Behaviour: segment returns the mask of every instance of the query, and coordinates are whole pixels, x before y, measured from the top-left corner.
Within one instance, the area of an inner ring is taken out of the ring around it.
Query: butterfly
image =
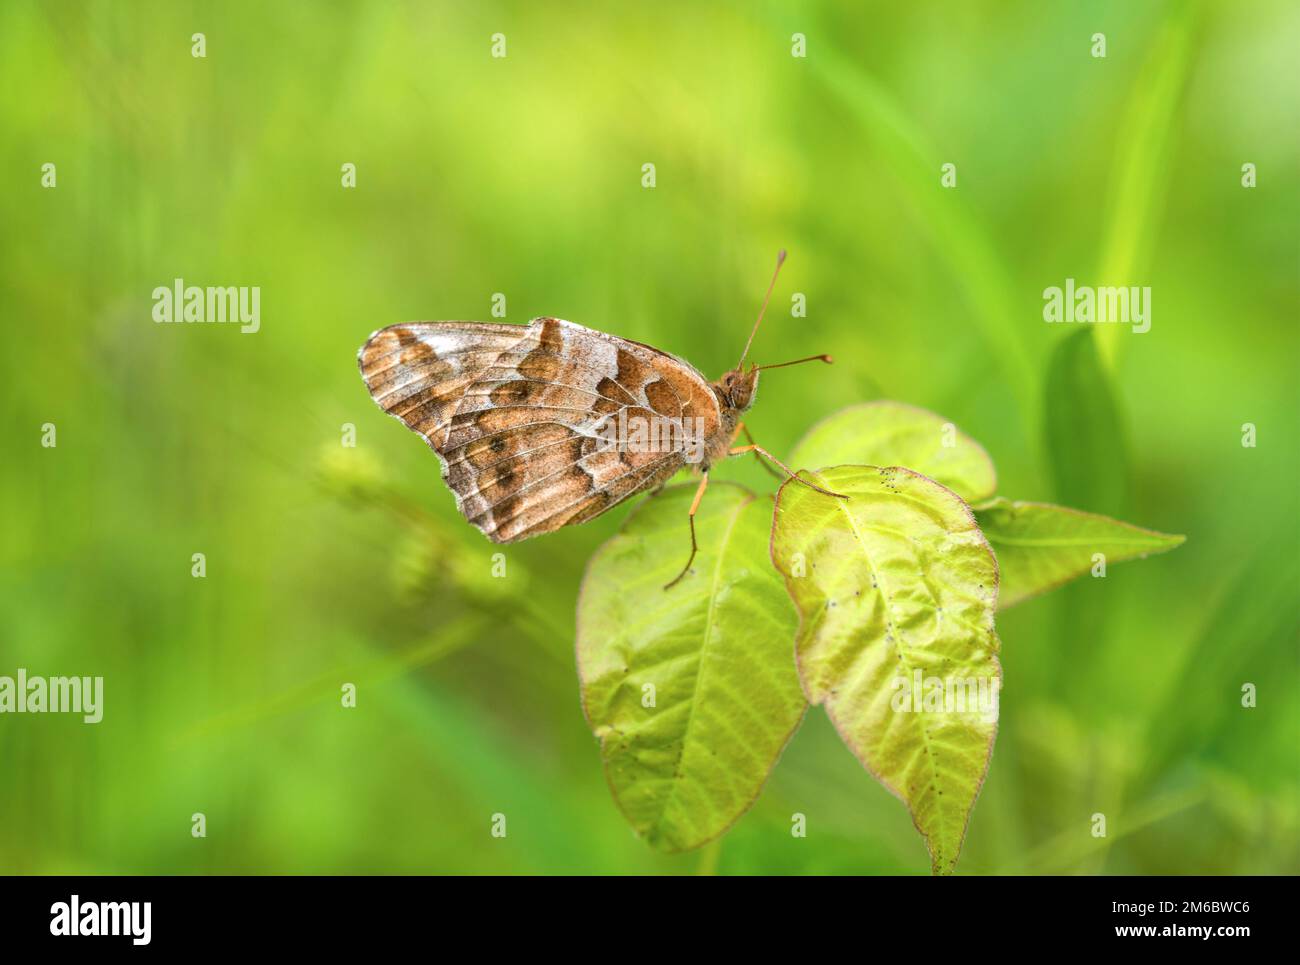
[[[535,318],[525,326],[471,321],[410,322],[390,326],[373,333],[358,352],[359,369],[376,404],[421,436],[440,458],[443,476],[465,518],[496,543],[511,543],[588,521],[638,493],[656,490],[689,464],[702,474],[689,511],[691,553],[680,574],[665,589],[685,578],[697,552],[694,517],[707,488],[711,466],[727,456],[753,452],[779,478],[791,478],[829,496],[845,498],[802,479],[752,439],[740,418],[754,403],[760,371],[811,361],[832,362],[826,355],[746,369],[744,364],[786,256],[782,250],[758,316],[737,366],[712,383],[687,361],[652,347],[554,317]],[[734,445],[743,430],[749,444]]]

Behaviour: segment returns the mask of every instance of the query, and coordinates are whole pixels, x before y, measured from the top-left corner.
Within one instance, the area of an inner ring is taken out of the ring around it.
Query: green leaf
[[[996,472],[987,452],[976,442],[939,415],[920,408],[892,401],[878,401],[849,407],[833,414],[815,425],[796,446],[791,456],[791,467],[813,469],[841,465],[902,466],[929,477],[970,502],[988,499],[996,490]]]
[[[1001,583],[999,602],[1002,609],[1063,584],[1089,571],[1094,565],[1094,554],[1104,554],[1106,565],[1173,549],[1185,541],[1185,537],[1145,529],[1104,516],[1048,504],[997,499],[976,509],[976,517],[984,534],[994,549],[1000,567]]]
[[[1109,379],[1102,366],[1090,328],[1083,328],[1062,338],[1055,347],[1048,371],[1045,422],[1046,444],[1055,483],[1055,495],[1063,503],[1118,516],[1126,511],[1128,495],[1128,463],[1122,422]]]
[[[795,649],[804,691],[811,703],[823,705],[837,730],[868,771],[908,806],[916,826],[927,841],[935,874],[954,870],[969,817],[987,770],[997,726],[997,697],[1001,679],[994,619],[998,586],[997,562],[968,507],[952,492],[908,469],[841,466],[808,476],[814,483],[851,498],[837,500],[790,480],[778,493],[771,552],[802,617]],[[929,705],[937,684],[942,684],[952,705]],[[917,673],[922,679],[920,708],[910,702]]]
[[[616,536],[598,550],[585,575],[578,606],[578,665],[585,714],[601,745],[607,778],[617,803],[637,832],[659,849],[674,851],[698,847],[723,832],[751,805],[806,709],[792,656],[797,617],[767,556],[774,502],[734,485],[714,483],[705,495],[696,518],[699,552],[688,575],[669,590],[662,589],[684,565],[690,548],[687,515],[695,486],[670,487],[643,503]],[[653,706],[646,707],[648,686],[653,685]]]

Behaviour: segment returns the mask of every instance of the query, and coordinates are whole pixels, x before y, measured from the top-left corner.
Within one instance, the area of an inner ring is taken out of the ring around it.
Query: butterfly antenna
[[[755,335],[763,318],[778,275],[786,257],[786,249],[781,249],[778,253],[774,272],[757,319],[752,329],[739,363],[736,368],[741,370]]]
[[[764,370],[790,366],[812,361],[821,361],[827,364],[832,364],[833,360],[831,356],[827,354],[820,354],[796,360],[781,363],[755,366],[755,370]]]

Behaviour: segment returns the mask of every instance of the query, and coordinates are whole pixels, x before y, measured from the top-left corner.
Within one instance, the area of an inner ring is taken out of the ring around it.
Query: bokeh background
[[[92,727],[71,716],[0,716],[0,870],[11,872],[815,872],[926,873],[928,860],[903,806],[869,778],[814,709],[753,808],[723,840],[690,855],[658,855],[634,838],[613,804],[579,706],[573,656],[573,606],[585,561],[627,512],[507,549],[508,578],[490,578],[492,545],[460,519],[424,444],[369,401],[354,353],[371,330],[403,319],[488,318],[493,292],[507,295],[507,322],[555,314],[682,354],[712,376],[735,362],[779,246],[791,252],[754,358],[766,362],[830,351],[838,365],[769,374],[749,425],[779,455],[814,421],[848,403],[890,397],[940,411],[990,449],[1006,496],[1067,502],[1189,537],[1184,547],[1024,604],[999,618],[1005,676],[1000,735],[959,868],[960,873],[1288,873],[1300,867],[1300,683],[1297,640],[1300,390],[1300,87],[1294,82],[1300,11],[1291,3],[400,3],[9,3],[0,4],[1,320],[0,673],[104,675],[105,721]],[[1044,324],[1042,290],[1066,280],[1152,287],[1153,323],[1147,334]],[[151,290],[178,277],[197,285],[261,286],[261,331],[153,323]],[[719,475],[770,490],[772,480],[744,459]],[[340,708],[342,682],[358,684],[358,708]],[[509,816],[506,840],[488,835],[493,812]],[[790,837],[793,811],[807,814],[808,838]],[[1258,686],[1258,708],[1241,708],[1242,683]],[[39,445],[43,423],[57,424],[57,449]],[[792,293],[807,294],[807,318],[791,318]],[[57,189],[40,186],[43,163],[57,164]],[[942,164],[957,165],[957,188],[940,187]],[[191,837],[192,813],[207,815],[208,837]],[[1091,837],[1093,813],[1107,814],[1108,837]],[[207,578],[191,578],[193,553],[206,553]],[[494,32],[507,35],[507,57],[489,56]],[[1257,164],[1258,187],[1241,187],[1244,162]],[[206,34],[207,58],[191,57],[192,33]],[[1091,57],[1093,33],[1106,33],[1107,57]],[[357,165],[357,188],[340,187],[346,162]],[[356,449],[341,446],[342,424],[356,425]],[[807,57],[792,57],[792,34],[806,34]]]

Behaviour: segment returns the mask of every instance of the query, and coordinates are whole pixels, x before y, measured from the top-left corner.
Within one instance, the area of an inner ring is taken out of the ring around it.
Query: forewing
[[[627,498],[666,481],[688,461],[687,433],[709,435],[722,421],[718,401],[706,379],[688,363],[655,349],[558,319],[542,317],[531,322],[525,336],[499,353],[469,386],[451,418],[440,451],[445,475],[465,516],[496,542],[511,542],[593,518]],[[675,420],[681,428],[674,444],[642,450],[602,445],[600,428],[621,415],[628,420]]]

